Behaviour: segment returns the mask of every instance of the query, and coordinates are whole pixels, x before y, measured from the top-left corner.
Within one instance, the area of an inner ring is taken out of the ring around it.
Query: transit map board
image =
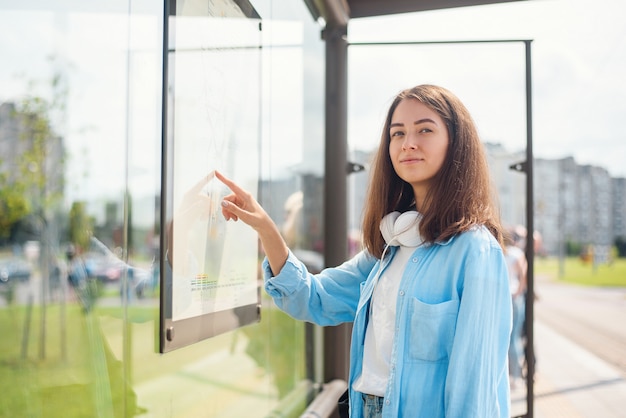
[[[221,201],[230,191],[213,175],[217,169],[256,196],[260,170],[260,151],[261,29],[259,16],[248,2],[229,0],[212,0],[207,3],[198,1],[171,2],[167,27],[167,49],[164,53],[164,136],[162,213],[163,235],[161,249],[161,320],[160,351],[167,352],[259,320],[260,316],[260,290],[258,278],[258,240],[254,230],[241,222],[226,222],[221,213]]]

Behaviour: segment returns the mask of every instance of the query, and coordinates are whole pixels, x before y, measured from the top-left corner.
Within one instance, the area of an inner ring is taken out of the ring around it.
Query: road
[[[535,279],[535,290],[538,298],[535,304],[535,318],[555,331],[574,342],[603,360],[619,369],[626,378],[626,288],[612,288],[592,287],[569,284],[538,275]],[[541,343],[535,339],[536,345]],[[538,363],[542,360],[538,358]]]
[[[554,280],[544,276],[537,276],[534,281],[537,298],[535,303],[534,344],[537,361],[533,386],[533,418],[623,418],[626,394],[626,288],[605,288],[574,285]],[[526,387],[512,390],[512,417],[527,417],[527,406]]]

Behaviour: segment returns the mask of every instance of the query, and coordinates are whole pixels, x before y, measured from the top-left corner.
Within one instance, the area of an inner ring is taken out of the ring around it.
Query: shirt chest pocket
[[[408,348],[410,360],[417,361],[440,362],[446,362],[449,357],[454,337],[459,307],[459,300],[452,300],[436,304],[427,304],[415,298],[410,299]]]

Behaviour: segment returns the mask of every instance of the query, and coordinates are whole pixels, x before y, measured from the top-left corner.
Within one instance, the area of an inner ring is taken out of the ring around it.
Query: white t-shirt
[[[384,396],[390,369],[391,352],[393,343],[397,300],[397,296],[403,271],[415,247],[407,247],[401,246],[391,263],[378,280],[372,298],[371,316],[367,326],[364,348],[364,354],[362,374],[353,385],[354,389],[359,392],[379,396]]]
[[[409,211],[404,213],[394,212],[387,215],[381,222],[381,232],[388,246],[398,246],[395,256],[387,268],[377,279],[370,304],[370,315],[365,336],[362,373],[353,385],[353,389],[359,392],[384,397],[389,374],[394,335],[398,290],[407,263],[416,247],[422,243],[418,230],[418,225],[421,218],[420,214],[414,211]]]
[[[507,250],[505,256],[507,264],[509,276],[509,282],[511,294],[515,294],[518,290],[520,285],[521,273],[518,264],[520,259],[524,259],[522,258],[525,257],[525,253],[518,247],[514,246],[507,246]]]

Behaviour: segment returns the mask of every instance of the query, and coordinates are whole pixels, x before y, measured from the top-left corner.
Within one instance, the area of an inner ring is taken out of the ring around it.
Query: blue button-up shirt
[[[416,248],[405,268],[397,295],[397,308],[389,378],[384,399],[383,418],[418,417],[508,418],[510,406],[507,357],[512,314],[507,269],[502,249],[486,228],[480,227],[458,235],[445,242],[425,245]],[[335,268],[329,268],[316,275],[308,273],[305,266],[291,252],[281,272],[273,277],[266,259],[264,265],[266,290],[280,308],[295,318],[324,326],[353,321],[351,348],[349,388],[361,373],[369,304],[373,293],[373,279],[380,268],[385,269],[395,254],[396,247],[392,247],[388,257],[381,261],[364,252]],[[363,402],[356,392],[350,389],[350,417],[362,417]]]

